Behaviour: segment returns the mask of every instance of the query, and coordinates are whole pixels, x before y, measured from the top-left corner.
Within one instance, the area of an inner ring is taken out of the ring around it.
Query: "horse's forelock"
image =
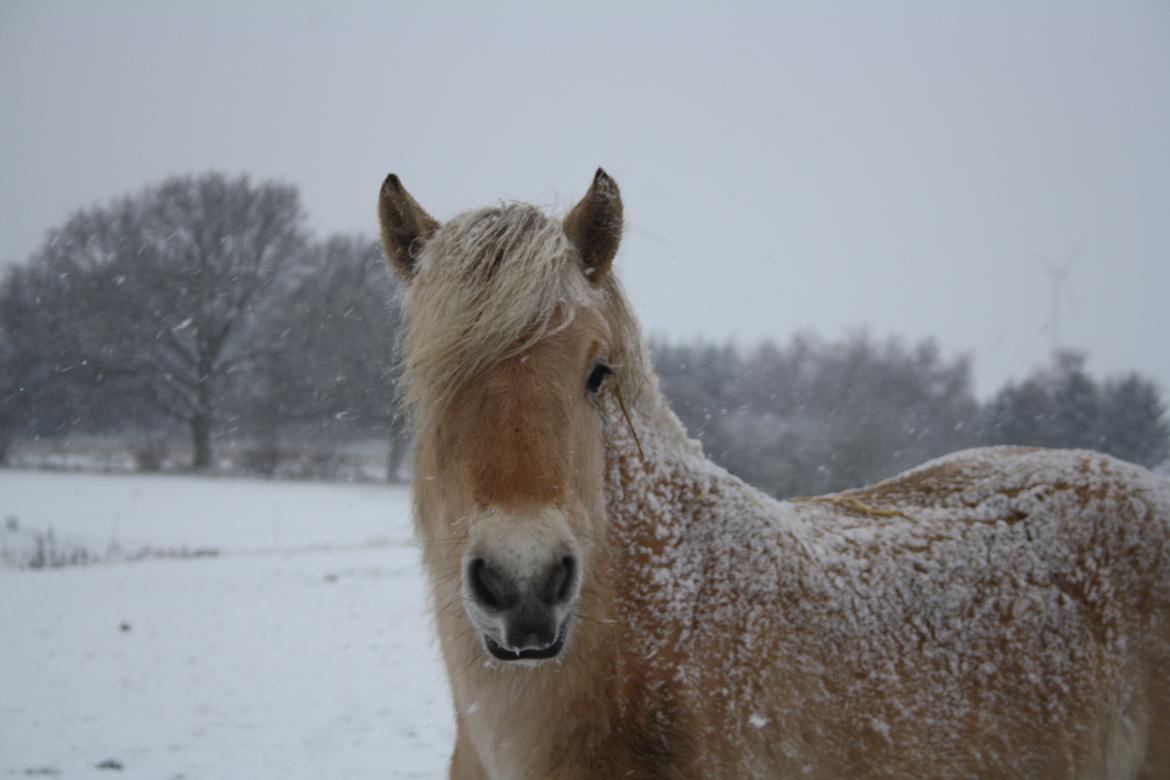
[[[614,337],[610,359],[628,377],[623,383],[635,396],[647,373],[639,342],[638,330],[617,280],[610,275],[599,284],[591,285],[583,273],[580,256],[564,233],[561,223],[531,205],[514,203],[466,213],[447,222],[423,249],[416,276],[407,292],[403,338],[403,399],[420,425],[427,427],[441,415],[459,389],[493,363],[518,353],[572,321],[580,307],[596,308],[606,317]]]

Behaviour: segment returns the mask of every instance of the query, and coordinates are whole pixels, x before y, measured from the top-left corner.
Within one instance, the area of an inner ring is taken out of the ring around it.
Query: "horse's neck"
[[[758,520],[778,509],[770,500],[707,460],[662,398],[656,394],[632,410],[608,409],[605,420],[609,579],[613,584],[607,625],[619,627],[603,651],[620,685],[616,692],[622,729],[638,728],[646,745],[668,746],[666,753],[686,754],[698,734],[711,734],[712,723],[733,718],[734,713],[696,701],[701,691],[715,689],[745,695],[742,687],[752,674],[733,681],[728,670],[710,662],[713,655],[743,661],[741,648],[732,647],[736,637],[756,636],[762,628],[743,626],[737,611],[722,608],[731,592],[744,587],[752,572],[732,570],[727,548],[745,535],[726,532],[735,527],[758,529]],[[709,774],[729,774],[712,765]],[[736,669],[752,669],[750,658]],[[756,646],[764,648],[763,636]]]
[[[606,406],[605,423],[606,475],[607,505],[611,527],[623,532],[662,533],[669,530],[666,526],[688,521],[693,513],[695,491],[716,482],[735,481],[725,471],[706,459],[698,442],[689,438],[683,426],[656,387],[652,385],[647,397],[640,400],[635,408],[623,407],[616,399]]]
[[[699,443],[691,439],[663,398],[656,391],[651,398],[642,399],[636,410],[610,409],[605,417],[606,479],[610,566],[613,579],[620,583],[615,592],[612,616],[624,622],[649,621],[639,627],[641,635],[667,631],[673,614],[664,613],[663,594],[674,589],[662,579],[672,580],[682,572],[687,579],[695,576],[694,567],[702,567],[720,541],[715,524],[738,523],[743,500],[767,499],[705,458]],[[653,602],[658,607],[646,609]]]

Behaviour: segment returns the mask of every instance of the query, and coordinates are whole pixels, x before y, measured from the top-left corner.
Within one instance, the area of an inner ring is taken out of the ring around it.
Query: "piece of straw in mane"
[[[458,390],[493,363],[519,353],[571,322],[580,307],[595,307],[604,312],[613,336],[614,350],[608,357],[628,395],[637,397],[648,372],[629,307],[616,279],[609,274],[592,285],[584,272],[582,257],[564,232],[562,223],[528,204],[512,203],[462,214],[444,224],[422,250],[406,300],[406,327],[402,344],[404,400],[419,425],[425,427],[442,414]]]

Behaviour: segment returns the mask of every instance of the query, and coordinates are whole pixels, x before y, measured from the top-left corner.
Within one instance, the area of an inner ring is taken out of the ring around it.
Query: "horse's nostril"
[[[565,574],[562,582],[557,594],[559,601],[564,601],[568,599],[574,588],[576,577],[576,560],[572,555],[567,555],[562,558],[561,564]]]
[[[475,558],[470,563],[467,575],[473,595],[481,605],[489,609],[498,610],[504,608],[506,596],[498,580],[488,568],[486,562],[483,558]]]
[[[572,595],[576,580],[576,561],[573,555],[565,555],[553,567],[548,580],[545,591],[546,596],[545,600],[548,604],[553,605],[567,601]]]

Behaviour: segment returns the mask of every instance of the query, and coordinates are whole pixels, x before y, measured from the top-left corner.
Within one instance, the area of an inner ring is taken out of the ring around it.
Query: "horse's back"
[[[899,517],[910,523],[922,523],[919,532],[943,538],[960,538],[968,528],[985,527],[992,529],[985,539],[986,550],[1012,558],[1022,554],[1032,563],[1044,562],[1053,576],[1108,571],[1120,593],[1076,593],[1073,582],[1060,585],[1067,597],[1120,599],[1153,618],[1157,607],[1170,605],[1170,481],[1133,464],[1097,452],[1016,447],[990,447],[957,452],[870,487],[839,494],[846,504],[856,501],[863,514],[872,505],[874,516]],[[980,551],[958,549],[959,554]]]
[[[1139,467],[1097,453],[1016,448],[990,448],[957,453],[870,487],[815,499],[801,509],[817,564],[809,592],[820,596],[803,620],[822,624],[808,650],[825,669],[809,697],[827,689],[827,701],[846,702],[830,719],[857,754],[842,753],[840,771],[863,777],[880,754],[885,776],[916,776],[923,756],[950,750],[935,768],[948,776],[1170,777],[1170,484]]]

